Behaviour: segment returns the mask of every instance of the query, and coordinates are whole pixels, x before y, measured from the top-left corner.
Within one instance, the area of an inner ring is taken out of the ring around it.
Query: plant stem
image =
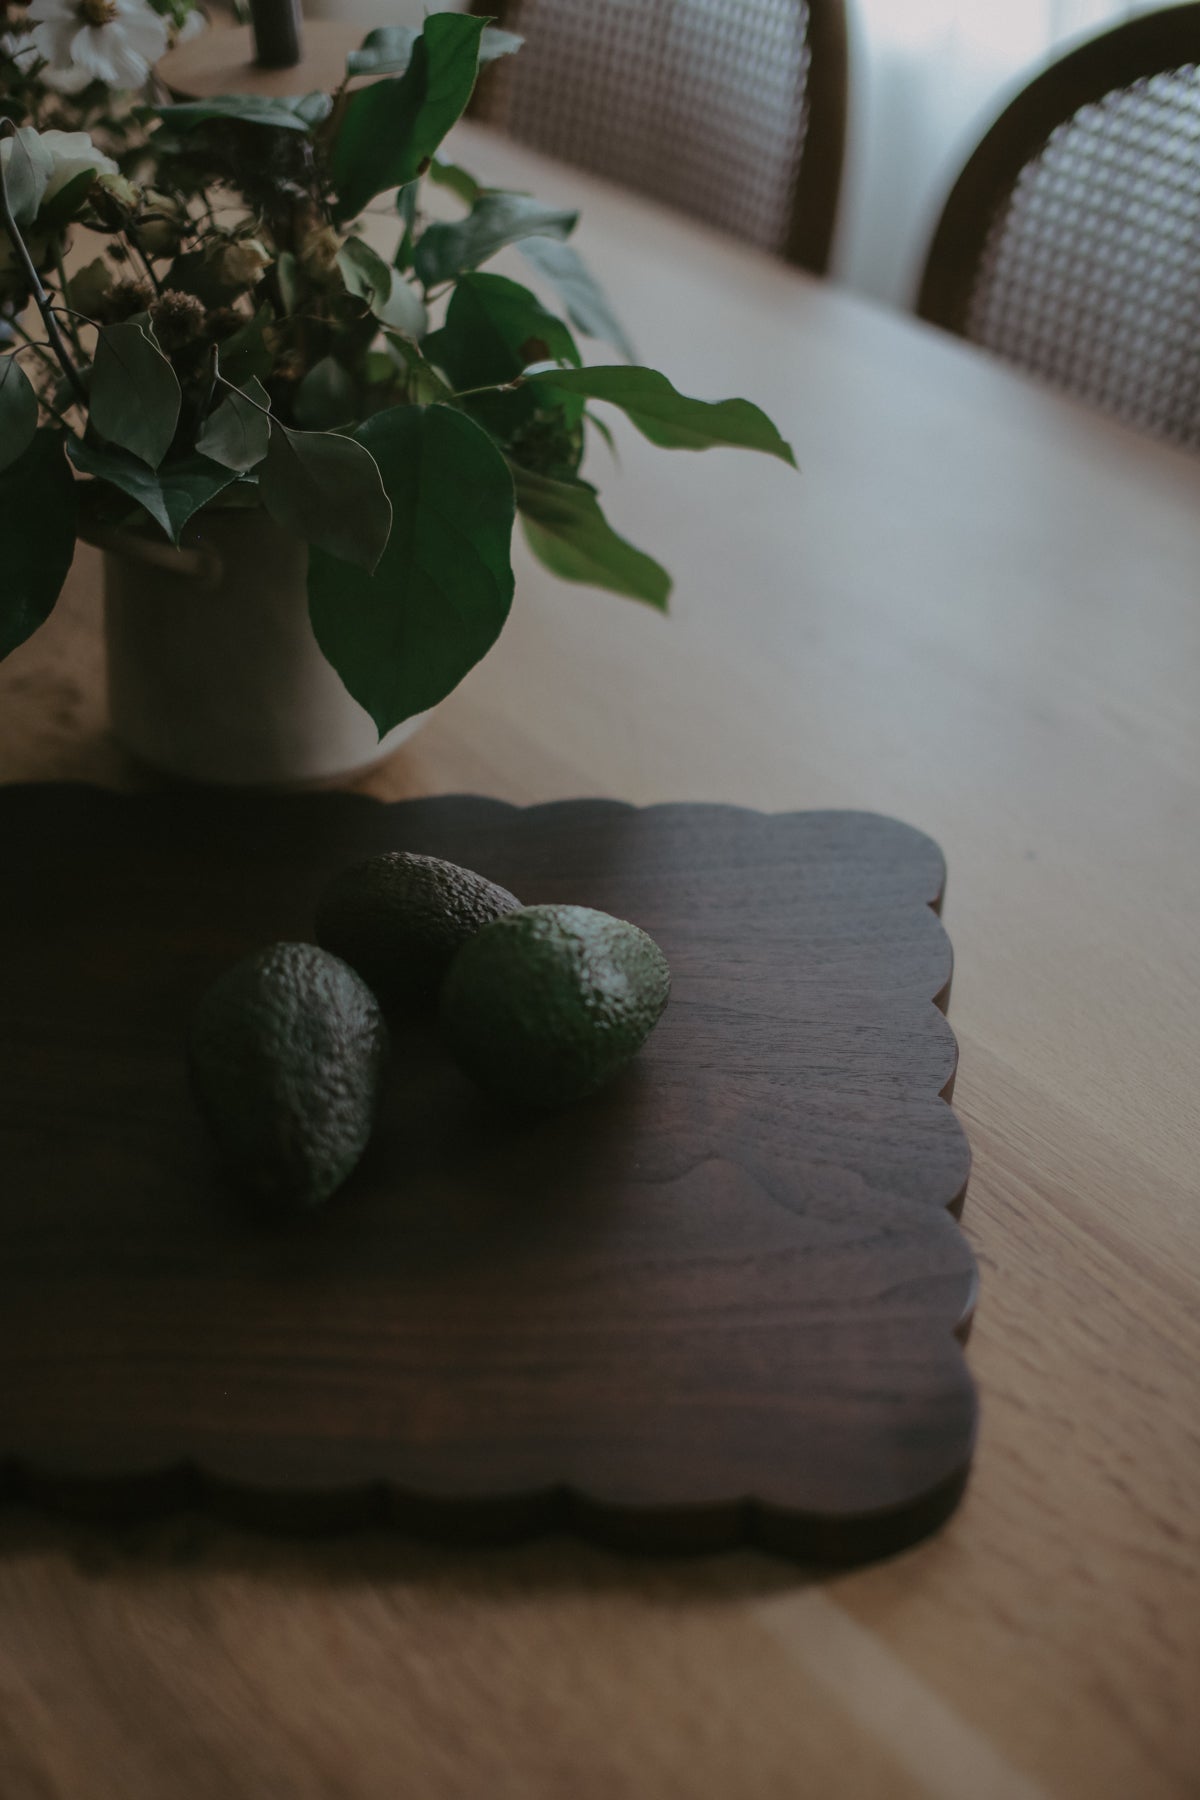
[[[523,385],[523,378],[519,376],[508,382],[495,384],[488,384],[454,392],[452,398],[459,399],[494,392],[500,393],[514,391]]]
[[[80,405],[87,407],[88,396],[77,369],[72,362],[49,300],[12,214],[5,182],[0,172],[0,221],[13,247],[27,284],[42,317],[51,347],[68,382]],[[16,138],[16,129],[6,120],[10,135]]]
[[[210,345],[208,364],[208,379],[207,388],[201,411],[201,418],[207,418],[211,408],[218,378],[218,346],[214,343]]]
[[[125,232],[126,240],[135,252],[156,295],[160,296],[162,292],[162,285],[151,264],[150,260],[134,237],[131,232]]]
[[[216,369],[216,359],[214,355],[214,370],[215,382],[228,389],[265,416],[274,424],[279,422],[267,406],[262,405],[222,375]]]
[[[59,279],[59,295],[63,304],[61,310],[68,315],[68,332],[76,355],[83,359],[83,350],[70,308],[65,305],[65,296],[68,284],[64,264],[62,241],[61,234],[56,232],[53,239],[55,268]]]

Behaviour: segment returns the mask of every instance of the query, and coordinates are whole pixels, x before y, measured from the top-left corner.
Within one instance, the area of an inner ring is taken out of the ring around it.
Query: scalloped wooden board
[[[273,1526],[307,1529],[385,1518],[422,1533],[495,1540],[558,1527],[649,1550],[710,1549],[746,1540],[812,1560],[862,1560],[914,1542],[950,1514],[967,1480],[977,1407],[962,1348],[975,1297],[976,1266],[957,1224],[970,1156],[949,1102],[957,1050],[943,1015],[952,955],[938,917],[944,866],[933,842],[899,822],[864,813],[759,814],[730,807],[567,802],[525,809],[465,796],[384,804],[343,793],[261,799],[190,792],[125,799],[88,788],[41,786],[0,790],[7,869],[0,909],[4,970],[0,1030],[0,1483],[9,1493],[119,1516],[195,1500]],[[574,900],[634,919],[661,942],[675,973],[669,1010],[635,1066],[595,1099],[549,1117],[506,1114],[475,1093],[424,1028],[399,1029],[388,1097],[373,1147],[325,1212],[283,1228],[249,1218],[222,1186],[187,1090],[181,1040],[193,1002],[223,966],[266,941],[310,937],[314,896],[337,867],[385,848],[413,848],[473,866],[530,901]]]

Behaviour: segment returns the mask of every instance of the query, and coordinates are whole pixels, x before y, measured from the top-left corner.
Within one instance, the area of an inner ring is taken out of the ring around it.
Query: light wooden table
[[[756,1554],[658,1566],[559,1541],[499,1553],[450,1554],[379,1536],[316,1544],[273,1542],[190,1519],[116,1538],[13,1511],[0,1518],[0,1794],[10,1800],[523,1800],[754,1800],[758,1797],[1137,1800],[1198,1792],[1200,1368],[1200,956],[1200,466],[1059,400],[931,331],[875,311],[674,218],[461,128],[457,153],[492,180],[585,205],[579,240],[620,300],[643,354],[689,392],[759,399],[794,440],[804,473],[732,453],[667,455],[623,434],[621,473],[601,475],[613,520],[664,558],[679,581],[669,621],[623,600],[556,585],[521,555],[515,613],[500,645],[399,757],[360,785],[383,797],[468,789],[522,801],[581,794],[888,810],[935,834],[949,856],[960,1108],[977,1157],[964,1219],[984,1280],[969,1356],[983,1396],[982,1438],[967,1500],[940,1536],[891,1562],[824,1580]],[[138,778],[104,734],[95,559],[82,552],[61,611],[0,669],[0,772],[7,781],[67,777],[134,786]]]

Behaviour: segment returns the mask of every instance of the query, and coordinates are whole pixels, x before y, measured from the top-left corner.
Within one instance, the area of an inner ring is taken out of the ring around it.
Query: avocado
[[[315,932],[319,943],[354,967],[387,1007],[431,1002],[454,955],[482,926],[521,905],[514,895],[472,871],[434,857],[400,851],[378,855],[346,869],[331,882],[318,901]]]
[[[204,994],[194,1014],[188,1040],[189,1070],[196,1099],[236,1186],[260,1200],[294,1211],[319,1206],[346,1180],[364,1152],[374,1121],[387,1057],[388,1033],[377,1001],[360,976],[341,959],[308,943],[276,943],[229,968]]]
[[[549,1107],[571,1102],[597,1090],[636,1054],[660,1017],[670,993],[670,970],[658,945],[635,925],[587,907],[537,904],[505,915],[485,926],[462,948],[452,963],[442,991],[438,1022],[444,1039],[461,1068],[488,1091],[526,1105]]]

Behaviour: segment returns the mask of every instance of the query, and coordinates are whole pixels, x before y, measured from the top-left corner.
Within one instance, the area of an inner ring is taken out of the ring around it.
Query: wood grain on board
[[[524,810],[467,796],[382,805],[356,796],[114,798],[83,787],[0,790],[0,835],[10,847],[0,1080],[9,1101],[0,1142],[8,1179],[0,1205],[0,1445],[14,1492],[122,1515],[192,1499],[291,1526],[387,1519],[438,1535],[503,1538],[561,1526],[644,1548],[702,1550],[747,1540],[806,1557],[853,1561],[895,1549],[939,1524],[961,1495],[975,1434],[975,1398],[959,1342],[974,1303],[974,1262],[953,1219],[967,1183],[967,1143],[948,1105],[957,1047],[936,1002],[949,991],[950,945],[932,909],[942,894],[942,857],[921,833],[877,815],[566,802]],[[411,848],[473,866],[529,901],[574,900],[636,920],[662,944],[674,971],[669,1011],[634,1065],[597,1097],[550,1114],[491,1105],[456,1071],[427,1024],[396,1019],[394,1068],[373,1147],[340,1196],[321,1214],[283,1227],[253,1219],[224,1187],[187,1092],[182,1046],[191,1006],[224,966],[267,941],[310,937],[314,899],[333,870],[384,848]]]

